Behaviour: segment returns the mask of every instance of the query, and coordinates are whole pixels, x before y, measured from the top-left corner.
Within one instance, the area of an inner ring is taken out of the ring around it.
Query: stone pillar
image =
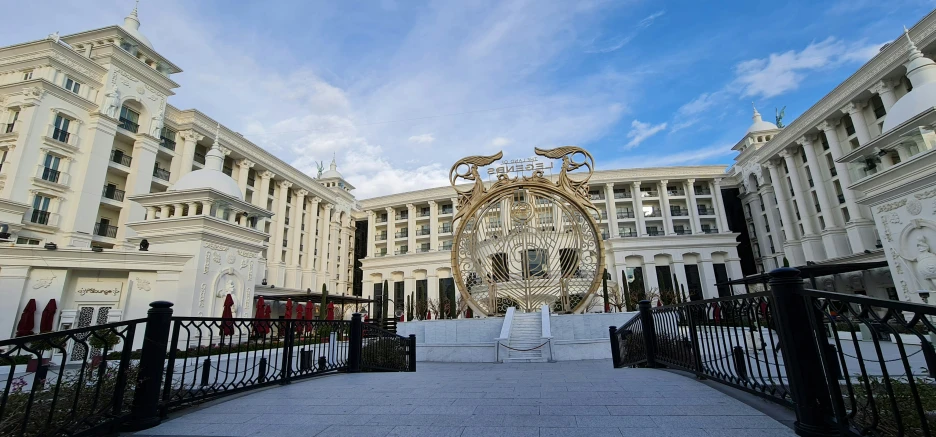
[[[311,288],[315,290],[314,276],[315,268],[315,246],[316,224],[319,214],[319,207],[321,200],[319,197],[313,197],[310,202],[306,220],[305,235],[305,246],[302,270],[302,288]]]
[[[660,190],[659,189],[660,196],[661,207],[664,224],[664,231],[665,235],[670,235],[674,234],[671,212],[669,206],[669,202],[667,189],[668,181],[664,179],[659,182]]]
[[[767,218],[767,222],[770,228],[770,232],[773,237],[776,252],[782,252],[783,245],[785,240],[782,227],[778,215],[779,207],[774,199],[775,191],[773,185],[761,185],[761,193],[765,206],[765,210]]]
[[[334,215],[334,219],[330,221],[329,228],[329,246],[328,257],[329,269],[326,271],[328,288],[331,291],[335,291],[337,287],[337,281],[340,276],[340,266],[338,265],[339,249],[338,245],[340,229],[340,219],[341,211],[335,211]]]
[[[892,106],[896,103],[897,99],[893,91],[895,84],[893,80],[884,79],[874,84],[869,90],[871,93],[879,95],[886,111],[889,112]]]
[[[130,172],[127,177],[125,188],[126,193],[125,199],[137,194],[146,194],[150,192],[158,147],[158,141],[154,138],[141,133],[134,144],[134,149]],[[123,242],[128,238],[137,234],[127,227],[126,223],[142,220],[145,215],[145,210],[139,203],[130,201],[121,209],[118,222],[120,226],[116,236],[118,241]],[[93,187],[100,194],[100,188]]]
[[[861,253],[865,250],[871,250],[875,249],[876,240],[873,223],[869,209],[863,205],[859,205],[855,196],[855,192],[847,187],[851,184],[851,176],[848,170],[847,164],[838,162],[844,154],[839,142],[835,127],[837,123],[825,121],[816,126],[825,133],[830,149],[830,153],[834,161],[846,207],[849,214],[849,220],[845,222],[847,237],[852,253]]]
[[[814,186],[819,203],[822,210],[820,213],[824,221],[827,228],[836,228],[836,223],[835,218],[832,212],[832,207],[829,200],[822,174],[820,170],[821,163],[818,158],[813,143],[814,137],[810,136],[803,136],[796,141],[802,145],[803,149],[808,161],[809,172],[814,182]]]
[[[416,207],[412,204],[407,204],[407,241],[408,253],[413,253],[416,249]]]
[[[320,225],[318,239],[319,239],[318,258],[318,268],[316,276],[318,279],[317,284],[320,292],[321,284],[326,284],[328,273],[329,227],[331,220],[331,212],[334,206],[331,204],[325,204],[320,219],[319,217]]]
[[[770,255],[769,246],[769,242],[766,235],[766,228],[763,220],[763,216],[760,209],[762,204],[757,194],[749,194],[747,198],[751,199],[747,203],[750,208],[752,221],[754,222],[755,233],[754,237],[758,240],[758,246],[761,258],[766,257]]]
[[[654,259],[651,257],[649,262],[645,260],[644,265],[644,273],[646,281],[644,285],[645,290],[649,295],[649,291],[656,289],[657,293],[659,290],[659,283],[657,273],[655,268],[656,266]]]
[[[637,228],[637,236],[647,236],[647,233],[644,216],[640,188],[640,181],[636,181],[632,183],[633,188],[632,193],[634,201],[634,205]]]
[[[792,265],[800,265],[802,260],[798,255],[802,250],[799,241],[800,236],[798,232],[797,223],[792,212],[786,190],[782,182],[782,177],[779,172],[778,165],[772,161],[768,161],[765,165],[768,169],[771,179],[771,183],[776,194],[777,198],[777,203],[783,223],[779,229],[785,233],[783,245],[785,254]]]
[[[709,254],[709,258],[701,260],[701,267],[700,272],[701,276],[702,294],[705,299],[715,298],[719,297],[718,289],[715,285],[717,281],[714,271],[713,263]]]
[[[395,255],[396,246],[395,237],[396,230],[395,225],[395,209],[391,207],[386,207],[387,217],[387,240],[386,238],[387,246],[387,252],[388,256]]]
[[[615,184],[611,183],[606,183],[605,186],[606,204],[606,208],[608,216],[608,228],[609,238],[618,238],[619,234],[618,223],[616,213],[616,207],[613,188]]]
[[[73,158],[67,158],[70,176],[69,187],[71,194],[59,210],[51,210],[62,215],[59,226],[65,237],[59,244],[77,247],[88,248],[91,242],[91,234],[97,220],[102,195],[101,191],[106,182],[107,170],[117,125],[111,118],[98,114],[92,114],[88,128],[90,144],[83,145],[84,153],[76,153]],[[32,162],[21,157],[17,162],[15,150],[8,154],[5,169],[14,170],[20,163]],[[136,217],[142,221],[145,211],[136,202],[125,201],[123,211],[135,205],[140,214]],[[126,221],[120,220],[114,224],[119,226],[119,237],[121,242],[125,235]],[[16,175],[8,175],[6,185],[20,185],[15,183]],[[40,149],[29,144],[22,149]],[[15,200],[16,196],[4,197],[10,200]],[[34,171],[35,167],[29,166],[29,171]],[[27,202],[32,207],[32,197]]]
[[[259,175],[261,180],[259,191],[255,190],[253,198],[253,204],[261,208],[266,209],[267,207],[267,202],[269,198],[269,190],[271,181],[276,175],[269,171],[264,171]]]
[[[370,258],[374,257],[375,246],[376,220],[376,215],[374,211],[368,210],[366,213],[368,223],[367,246],[366,257]]]
[[[716,211],[721,234],[722,233],[729,233],[731,232],[728,225],[727,214],[721,190],[721,178],[717,178],[712,181],[713,187],[713,192],[714,198],[717,203]]]
[[[427,274],[427,299],[439,300],[439,278],[435,275]],[[422,316],[425,317],[425,315]]]
[[[245,200],[247,197],[247,192],[249,172],[252,167],[254,167],[255,163],[247,159],[243,159],[236,162],[239,167],[238,178],[238,183]],[[256,195],[256,191],[255,189],[254,195]]]
[[[795,163],[794,157],[788,149],[785,149],[780,152],[780,156],[783,157],[789,170],[791,184],[793,189],[793,195],[800,213],[801,221],[804,232],[802,244],[805,258],[805,261],[820,261],[826,258],[820,236],[816,232],[805,197],[799,173]],[[796,222],[793,222],[789,224],[796,227]]]
[[[188,208],[186,216],[190,216],[189,217],[198,215],[197,214],[197,210],[199,203],[197,202],[189,202],[188,204]]]
[[[4,314],[4,317],[0,317],[0,339],[4,339],[13,338],[15,334],[15,328],[23,311],[19,306],[21,301],[25,305],[26,284],[28,280],[30,267],[10,266],[5,266],[0,272],[0,290],[3,290],[3,299],[0,299],[0,314]],[[37,304],[43,305],[47,302],[40,302],[37,298]]]
[[[841,108],[842,112],[847,114],[851,119],[854,126],[859,144],[862,146],[871,141],[871,136],[866,122],[863,116],[862,111],[865,105],[864,103],[852,102]]]
[[[684,259],[680,256],[679,258],[674,257],[670,272],[676,276],[676,283],[674,283],[674,291],[678,294],[682,294],[684,289],[686,291],[679,299],[688,299],[688,283],[685,271]]]
[[[276,209],[274,217],[275,221],[270,233],[271,235],[271,252],[268,258],[268,267],[271,272],[273,283],[280,286],[285,286],[280,282],[282,268],[284,264],[282,256],[283,246],[283,240],[286,236],[285,221],[287,215],[286,212],[289,189],[292,185],[290,181],[282,181],[278,183],[278,191],[275,205]]]
[[[695,179],[688,179],[685,183],[685,189],[687,193],[688,203],[691,225],[691,233],[696,234],[701,233],[701,226],[698,212],[697,203],[694,190]]]
[[[179,161],[178,172],[180,177],[192,171],[197,142],[203,139],[204,137],[193,130],[178,131],[177,138],[181,139],[182,145],[181,149],[179,152]],[[171,177],[177,172],[174,168],[170,177]]]
[[[289,235],[288,248],[290,257],[287,263],[285,287],[290,288],[297,288],[301,287],[301,275],[302,267],[300,264],[300,256],[303,248],[302,237],[302,207],[305,202],[305,197],[309,192],[301,188],[300,190],[294,191],[293,196],[290,224],[291,232]],[[242,178],[246,181],[246,176]]]
[[[434,200],[429,200],[430,212],[430,250],[435,251],[440,250],[439,243],[439,222],[438,218],[439,212],[438,205]]]
[[[170,163],[170,176],[169,183],[173,184],[182,176],[181,172],[182,148],[178,147],[178,143],[183,143],[184,147],[184,142],[181,137],[181,135],[177,132],[174,139],[177,145],[176,149],[172,153],[172,157]]]

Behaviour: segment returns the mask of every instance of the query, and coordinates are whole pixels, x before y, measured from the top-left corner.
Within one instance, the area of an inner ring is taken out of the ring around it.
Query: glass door
[[[84,306],[79,306],[76,316],[76,320],[74,328],[82,328],[107,323],[108,315],[113,306],[97,306],[88,305]],[[75,336],[83,342],[74,342],[69,355],[69,361],[82,361],[86,359],[90,349],[92,357],[99,355],[103,352],[97,349],[92,349],[86,344],[91,333],[84,333]]]

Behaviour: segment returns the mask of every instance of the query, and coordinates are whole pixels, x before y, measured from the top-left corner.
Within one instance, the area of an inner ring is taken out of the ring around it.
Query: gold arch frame
[[[498,201],[518,190],[524,190],[551,195],[564,201],[566,206],[579,214],[582,219],[580,223],[592,237],[594,242],[595,270],[584,295],[570,312],[582,313],[595,295],[600,286],[605,266],[604,245],[597,223],[591,212],[598,212],[588,196],[589,188],[588,182],[594,171],[594,158],[584,149],[574,146],[565,146],[552,149],[535,149],[535,154],[551,159],[562,159],[561,169],[555,181],[545,177],[542,170],[532,170],[532,176],[519,175],[515,177],[500,173],[496,182],[487,187],[481,179],[479,168],[493,163],[503,157],[502,152],[488,156],[470,156],[457,161],[450,170],[450,181],[458,196],[457,210],[453,218],[456,230],[451,253],[452,274],[460,294],[473,310],[488,315],[499,314],[495,291],[491,304],[483,305],[473,298],[466,282],[466,258],[473,267],[478,260],[476,251],[468,247],[468,238],[474,230],[466,229],[472,218],[492,201]],[[460,178],[472,182],[470,189],[460,189],[457,184]],[[489,279],[486,283],[489,293],[497,287]],[[586,168],[587,172],[571,173],[579,168]]]

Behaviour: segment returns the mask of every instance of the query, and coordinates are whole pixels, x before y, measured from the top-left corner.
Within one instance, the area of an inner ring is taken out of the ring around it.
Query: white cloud
[[[508,138],[502,137],[496,137],[491,141],[491,145],[495,146],[496,147],[502,147],[510,144],[511,142]]]
[[[660,10],[640,20],[634,28],[627,35],[618,36],[607,41],[602,42],[601,47],[596,47],[586,50],[586,53],[608,53],[616,51],[620,49],[626,45],[639,35],[641,31],[653,25],[655,20],[665,14],[665,10]]]
[[[683,116],[695,116],[708,110],[720,103],[724,96],[724,92],[718,91],[719,92],[707,93],[703,93],[691,101],[683,105],[677,110],[677,114]]]
[[[632,130],[626,135],[630,140],[624,147],[625,150],[639,146],[642,142],[654,135],[666,129],[667,123],[662,123],[655,125],[648,123],[641,122],[635,119],[631,124]]]
[[[744,97],[757,96],[769,98],[797,89],[810,72],[831,68],[850,62],[866,62],[883,44],[866,44],[862,42],[849,44],[835,38],[830,37],[820,42],[813,42],[801,51],[790,50],[786,52],[770,54],[767,58],[753,59],[739,63],[735,68],[736,77],[733,88]]]
[[[435,141],[435,137],[430,133],[429,133],[419,135],[411,136],[407,139],[411,142],[419,144],[430,144]]]
[[[659,167],[683,165],[698,165],[713,158],[724,157],[727,162],[729,156],[734,153],[731,149],[732,145],[724,145],[720,144],[714,146],[674,153],[668,153],[664,154],[660,153],[635,155],[629,155],[625,158],[609,162],[601,167],[606,168],[640,168]]]

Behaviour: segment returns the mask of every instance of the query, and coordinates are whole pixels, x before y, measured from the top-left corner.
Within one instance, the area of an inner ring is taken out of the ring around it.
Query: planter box
[[[30,359],[26,366],[26,372],[37,372],[39,365],[39,359],[32,358],[34,359]],[[42,366],[47,366],[51,362],[51,358],[42,358]]]

